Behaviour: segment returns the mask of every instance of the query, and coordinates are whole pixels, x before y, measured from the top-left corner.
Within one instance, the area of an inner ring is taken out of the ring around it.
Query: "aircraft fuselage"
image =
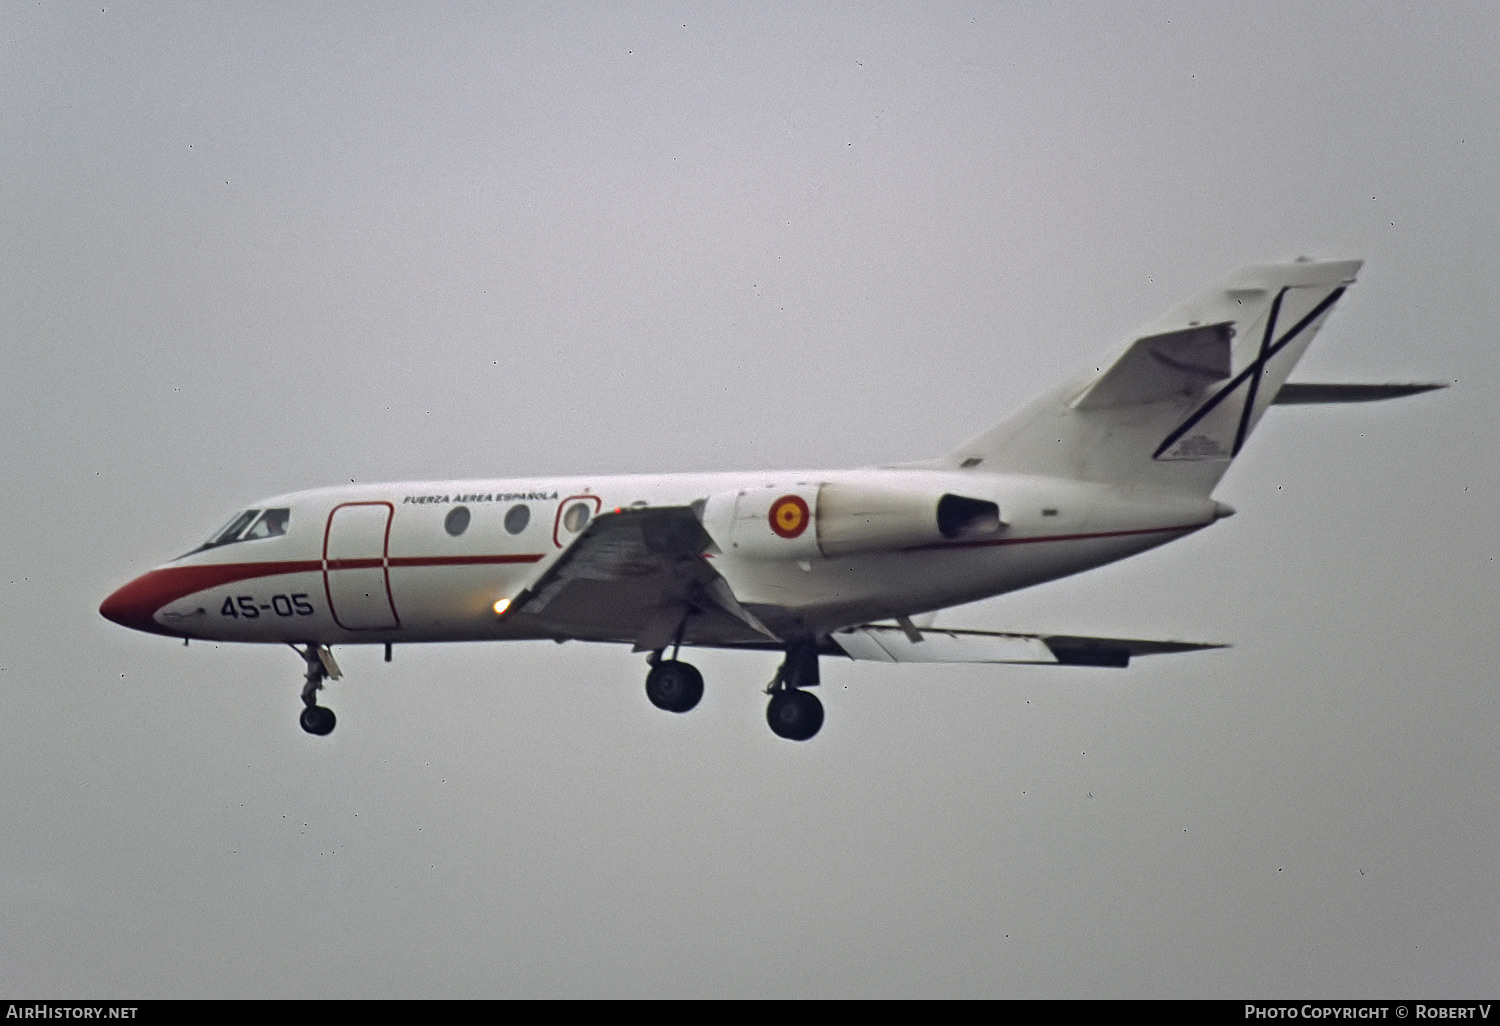
[[[278,532],[236,539],[196,550],[143,575],[108,598],[101,612],[128,627],[187,638],[250,642],[397,643],[545,638],[635,642],[606,621],[569,624],[565,618],[497,614],[496,601],[512,599],[598,515],[630,509],[694,506],[717,545],[706,554],[745,608],[761,610],[767,626],[783,637],[814,637],[851,624],[914,614],[996,595],[1112,562],[1178,538],[1211,523],[1225,509],[1210,499],[1175,493],[1144,494],[1113,486],[1047,478],[893,469],[858,471],[458,480],[344,486],[303,491],[262,500],[245,512],[284,511]],[[881,533],[878,509],[844,511],[848,540],[828,542],[829,486],[863,494],[911,496],[918,505],[949,494],[996,504],[1001,523],[991,536],[947,538],[894,528]],[[804,497],[806,522],[780,533],[754,507],[794,496]],[[690,621],[683,640],[687,644],[751,644],[765,640],[746,628],[741,638],[697,635]]]

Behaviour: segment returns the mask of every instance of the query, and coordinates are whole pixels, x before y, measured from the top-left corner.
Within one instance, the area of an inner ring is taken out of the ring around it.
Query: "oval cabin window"
[[[580,502],[569,506],[563,516],[563,525],[570,533],[578,533],[587,524],[590,517],[590,510],[587,504]]]
[[[447,515],[444,522],[445,530],[452,536],[456,537],[464,533],[470,524],[471,516],[469,509],[464,506],[456,506]]]
[[[530,515],[528,506],[521,504],[513,507],[506,513],[504,520],[504,526],[507,532],[513,535],[520,534],[528,526]]]

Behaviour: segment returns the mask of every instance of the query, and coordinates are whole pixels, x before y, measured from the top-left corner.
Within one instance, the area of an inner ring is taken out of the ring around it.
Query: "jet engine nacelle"
[[[700,513],[705,529],[725,554],[751,558],[800,559],[902,549],[957,540],[992,537],[1004,527],[997,502],[948,492],[938,484],[893,480],[783,484],[716,494],[704,501]]]

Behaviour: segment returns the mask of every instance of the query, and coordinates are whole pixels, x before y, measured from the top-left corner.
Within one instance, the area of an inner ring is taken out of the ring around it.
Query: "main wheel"
[[[646,681],[647,698],[659,709],[683,714],[695,707],[701,699],[704,686],[701,673],[690,664],[676,660],[660,660],[649,671]]]
[[[332,710],[321,706],[313,705],[304,708],[300,716],[300,725],[306,732],[318,736],[324,736],[332,732],[336,724],[336,717]]]
[[[805,741],[815,736],[823,724],[824,711],[820,700],[810,692],[798,689],[791,689],[776,692],[772,697],[767,709],[767,720],[772,731],[778,736],[788,740]]]

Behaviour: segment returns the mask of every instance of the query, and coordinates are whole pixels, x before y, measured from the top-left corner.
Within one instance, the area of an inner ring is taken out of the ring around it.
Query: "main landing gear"
[[[819,684],[817,645],[809,641],[789,646],[785,659],[765,693],[771,696],[766,715],[771,731],[785,740],[807,741],[819,732],[824,720],[823,705],[815,695],[802,689]],[[676,658],[677,651],[674,647],[673,658],[664,658],[661,650],[652,654],[645,687],[648,698],[654,706],[669,712],[684,713],[695,707],[703,696],[703,677],[695,667]]]
[[[703,696],[703,677],[693,665],[677,660],[688,618],[685,614],[677,625],[671,659],[663,658],[664,650],[660,649],[652,652],[649,658],[650,669],[646,679],[646,691],[649,701],[659,709],[676,713],[684,713],[694,708]]]
[[[648,698],[657,708],[676,713],[684,713],[695,707],[702,698],[704,686],[702,674],[692,665],[674,658],[662,659],[658,653],[653,656],[651,668],[646,679],[646,690]]]
[[[797,741],[808,740],[817,734],[824,721],[823,705],[815,695],[801,689],[819,684],[818,653],[815,643],[801,642],[788,647],[784,661],[767,689],[771,697],[766,714],[771,731],[781,738]]]
[[[316,695],[327,679],[338,680],[342,674],[328,646],[309,643],[299,650],[295,645],[291,646],[306,662],[307,668],[301,697],[305,707],[299,718],[300,726],[311,735],[324,736],[332,732],[336,724],[336,717],[332,710],[317,704]]]

